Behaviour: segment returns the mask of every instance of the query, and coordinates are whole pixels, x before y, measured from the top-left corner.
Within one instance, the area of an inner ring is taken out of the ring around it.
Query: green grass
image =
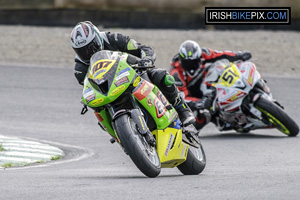
[[[57,160],[62,158],[62,156],[58,155],[50,158],[52,159],[50,160]]]
[[[5,168],[9,167],[13,167],[13,163],[7,163],[3,165],[0,166]]]
[[[0,151],[5,151],[5,150],[2,146],[2,144],[0,144]]]

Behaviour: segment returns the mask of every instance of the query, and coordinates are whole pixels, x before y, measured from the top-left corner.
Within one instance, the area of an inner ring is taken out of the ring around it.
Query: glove
[[[201,123],[203,124],[196,123],[196,126],[198,130],[200,129],[211,121],[211,117],[210,108],[213,102],[212,97],[206,96],[205,95],[202,99],[197,102],[193,102],[193,101],[188,102],[188,105],[192,110],[197,112],[197,115],[195,112],[194,115],[199,119],[205,118],[205,122]]]
[[[207,109],[205,110],[210,110],[210,108],[212,104],[212,98],[207,96],[204,97],[200,100],[197,102],[196,106],[198,110],[203,110]]]
[[[239,52],[239,55],[238,55],[242,61],[244,61],[249,60],[252,56],[250,52],[248,51],[242,51],[244,52]]]
[[[138,61],[138,65],[141,66],[148,67],[152,67],[153,65],[153,64],[152,60],[146,59],[140,59],[142,60]]]

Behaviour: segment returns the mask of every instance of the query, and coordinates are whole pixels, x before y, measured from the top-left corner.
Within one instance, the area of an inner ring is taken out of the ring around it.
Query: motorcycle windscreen
[[[121,52],[103,51],[99,51],[92,56],[91,60],[91,64],[88,70],[87,76],[90,83],[93,88],[100,93],[106,96],[107,96],[109,90],[114,80],[114,78],[118,65],[120,58],[122,54]]]

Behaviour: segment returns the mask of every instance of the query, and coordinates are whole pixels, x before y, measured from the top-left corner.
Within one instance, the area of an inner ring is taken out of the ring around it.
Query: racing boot
[[[174,77],[168,74],[165,77],[165,81],[163,84],[164,88],[163,86],[161,91],[173,106],[176,110],[179,116],[181,122],[183,126],[187,126],[191,124],[195,123],[196,120],[191,110],[185,102],[183,98],[181,96],[179,91],[175,85],[174,83],[175,83]]]
[[[181,100],[179,104],[180,105],[174,106],[174,104],[172,104],[175,108],[179,116],[181,122],[183,126],[187,126],[191,124],[193,124],[197,121],[196,120],[192,112],[188,106],[187,105],[181,97]]]
[[[175,85],[175,81],[174,77],[169,74],[166,70],[153,68],[147,71],[148,75],[150,79],[161,91],[165,97],[166,97],[170,104],[172,104],[178,113],[181,122],[183,126],[189,126],[187,125],[192,124],[195,122],[195,118],[192,112],[181,96],[179,91]]]
[[[163,88],[162,92],[176,110],[182,124],[182,129],[183,133],[182,137],[183,141],[196,148],[200,148],[200,142],[198,137],[199,133],[193,124],[197,121],[196,120],[191,110],[184,100],[180,94],[179,90],[177,88],[174,83],[175,83],[174,77],[168,74],[166,74],[165,79],[165,81],[162,88]]]

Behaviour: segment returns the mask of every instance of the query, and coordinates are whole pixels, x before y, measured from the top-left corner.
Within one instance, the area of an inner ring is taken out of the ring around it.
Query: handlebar
[[[150,66],[146,66],[135,64],[130,66],[134,69],[146,69],[153,68],[156,66],[152,65]]]

